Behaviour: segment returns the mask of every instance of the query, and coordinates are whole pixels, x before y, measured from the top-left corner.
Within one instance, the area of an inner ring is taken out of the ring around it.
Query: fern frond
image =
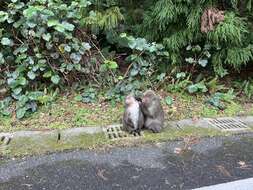
[[[239,48],[235,47],[233,48],[229,48],[227,51],[227,56],[225,60],[225,63],[233,66],[234,68],[239,69],[242,65],[246,65],[249,61],[253,59],[253,45],[250,45],[245,48]]]

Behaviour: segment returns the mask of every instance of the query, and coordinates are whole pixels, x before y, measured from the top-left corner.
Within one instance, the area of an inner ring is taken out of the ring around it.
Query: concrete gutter
[[[3,146],[7,146],[13,142],[14,140],[15,144],[18,144],[18,141],[22,141],[24,144],[24,140],[29,138],[30,139],[32,143],[36,143],[43,144],[43,142],[46,142],[51,141],[56,142],[60,140],[67,141],[76,137],[84,135],[91,135],[101,133],[103,132],[103,127],[83,127],[81,128],[75,128],[62,130],[42,131],[19,131],[11,133],[0,133],[0,148]],[[179,129],[189,126],[193,126],[200,127],[209,128],[211,127],[208,122],[211,118],[203,118],[195,120],[191,119],[186,119],[178,121],[172,121],[168,122],[168,126],[173,127]],[[237,117],[234,119],[239,119],[243,122],[249,126],[253,126],[253,116],[250,116],[246,117]]]

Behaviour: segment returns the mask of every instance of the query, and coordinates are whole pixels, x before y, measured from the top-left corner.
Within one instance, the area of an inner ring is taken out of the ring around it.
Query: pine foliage
[[[252,5],[253,1],[249,0],[242,2],[238,0],[223,1],[205,0],[198,1],[192,0],[158,0],[154,4],[152,9],[146,11],[143,23],[143,34],[149,39],[163,42],[171,54],[172,63],[180,64],[184,63],[185,47],[190,44],[200,44],[202,45],[209,44],[213,46],[213,54],[212,65],[217,74],[225,73],[224,69],[231,67],[235,69],[239,69],[242,66],[252,61],[253,54],[252,27],[253,23],[250,19],[252,15]],[[225,11],[225,20],[215,25],[214,31],[208,31],[207,34],[201,32],[201,16],[206,9],[213,7]]]

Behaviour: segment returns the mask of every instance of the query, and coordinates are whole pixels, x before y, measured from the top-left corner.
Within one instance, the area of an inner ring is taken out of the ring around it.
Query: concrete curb
[[[0,147],[7,146],[13,142],[16,144],[20,141],[24,142],[24,140],[29,138],[29,142],[43,144],[45,141],[45,143],[49,141],[58,142],[59,140],[64,141],[70,141],[74,138],[78,136],[87,135],[91,135],[101,133],[103,132],[103,127],[84,127],[82,128],[78,127],[80,128],[75,128],[62,130],[42,131],[21,131],[10,133],[0,133]],[[210,126],[208,122],[211,118],[203,118],[199,119],[186,119],[178,121],[169,121],[167,125],[169,127],[174,127],[178,129],[183,128],[189,126],[193,126],[206,128],[210,128]],[[234,117],[235,119],[239,119],[243,122],[249,126],[253,126],[253,116],[248,116],[244,117]],[[115,126],[117,126],[120,124],[116,124]],[[115,125],[110,125],[110,126],[114,126]]]

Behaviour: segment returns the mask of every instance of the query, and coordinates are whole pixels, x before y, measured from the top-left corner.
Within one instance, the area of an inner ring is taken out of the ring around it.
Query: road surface
[[[231,187],[236,185],[228,182],[238,181],[246,179],[242,184],[249,184],[253,181],[247,178],[253,178],[253,138],[250,134],[243,137],[239,136],[207,139],[187,139],[184,141],[170,142],[124,148],[114,148],[104,151],[91,151],[77,150],[69,152],[55,153],[48,155],[6,160],[2,159],[0,166],[0,190],[83,190],[154,190],[167,189],[165,190],[191,189],[204,187],[209,190],[206,186],[225,183]],[[233,190],[233,188],[224,188]]]

